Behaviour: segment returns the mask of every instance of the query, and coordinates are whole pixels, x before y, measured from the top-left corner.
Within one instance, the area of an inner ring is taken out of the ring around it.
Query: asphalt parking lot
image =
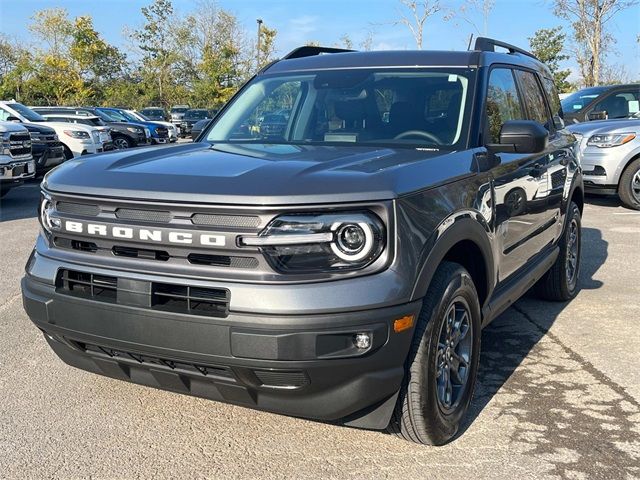
[[[0,478],[423,478],[519,478],[623,479],[640,478],[640,334],[640,213],[625,209],[614,199],[588,199],[583,222],[582,291],[570,304],[549,304],[527,296],[502,315],[483,334],[481,369],[471,414],[463,435],[446,447],[432,448],[407,443],[384,433],[338,427],[274,415],[142,387],[86,373],[66,366],[56,357],[22,310],[19,281],[38,229],[36,214],[39,187],[33,182],[10,192],[0,203],[0,433]]]

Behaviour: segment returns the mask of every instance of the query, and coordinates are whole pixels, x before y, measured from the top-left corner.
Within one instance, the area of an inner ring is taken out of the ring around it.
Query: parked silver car
[[[571,125],[567,128],[578,138],[580,155],[583,168],[585,190],[590,193],[613,194],[618,194],[625,206],[633,209],[640,210],[640,114],[636,113],[631,118],[600,121],[594,121]]]

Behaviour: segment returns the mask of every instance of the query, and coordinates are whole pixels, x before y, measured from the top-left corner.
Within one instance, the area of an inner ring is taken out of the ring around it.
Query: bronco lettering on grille
[[[118,239],[140,240],[138,241],[148,242],[197,245],[219,247],[226,246],[226,236],[207,233],[196,233],[185,231],[173,231],[154,229],[136,228],[120,226],[112,226],[101,224],[86,223],[75,221],[65,220],[64,225],[64,230],[70,233],[75,233],[95,236],[110,237]]]

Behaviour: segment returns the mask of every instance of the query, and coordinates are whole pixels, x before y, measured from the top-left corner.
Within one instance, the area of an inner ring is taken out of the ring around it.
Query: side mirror
[[[588,113],[587,117],[589,121],[605,120],[609,117],[606,111],[594,111],[589,113]]]
[[[12,122],[22,123],[22,122],[18,117],[12,116],[8,116],[5,121]]]
[[[530,120],[511,120],[504,123],[501,128],[500,135],[500,143],[487,145],[488,149],[494,152],[517,153],[526,153],[531,154],[543,152],[547,147],[549,135],[547,129],[538,122]]]

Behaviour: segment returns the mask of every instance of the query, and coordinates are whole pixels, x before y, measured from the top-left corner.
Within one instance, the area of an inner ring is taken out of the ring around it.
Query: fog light
[[[366,349],[370,348],[371,344],[371,334],[367,333],[358,333],[354,336],[353,341],[354,345],[359,349]]]

